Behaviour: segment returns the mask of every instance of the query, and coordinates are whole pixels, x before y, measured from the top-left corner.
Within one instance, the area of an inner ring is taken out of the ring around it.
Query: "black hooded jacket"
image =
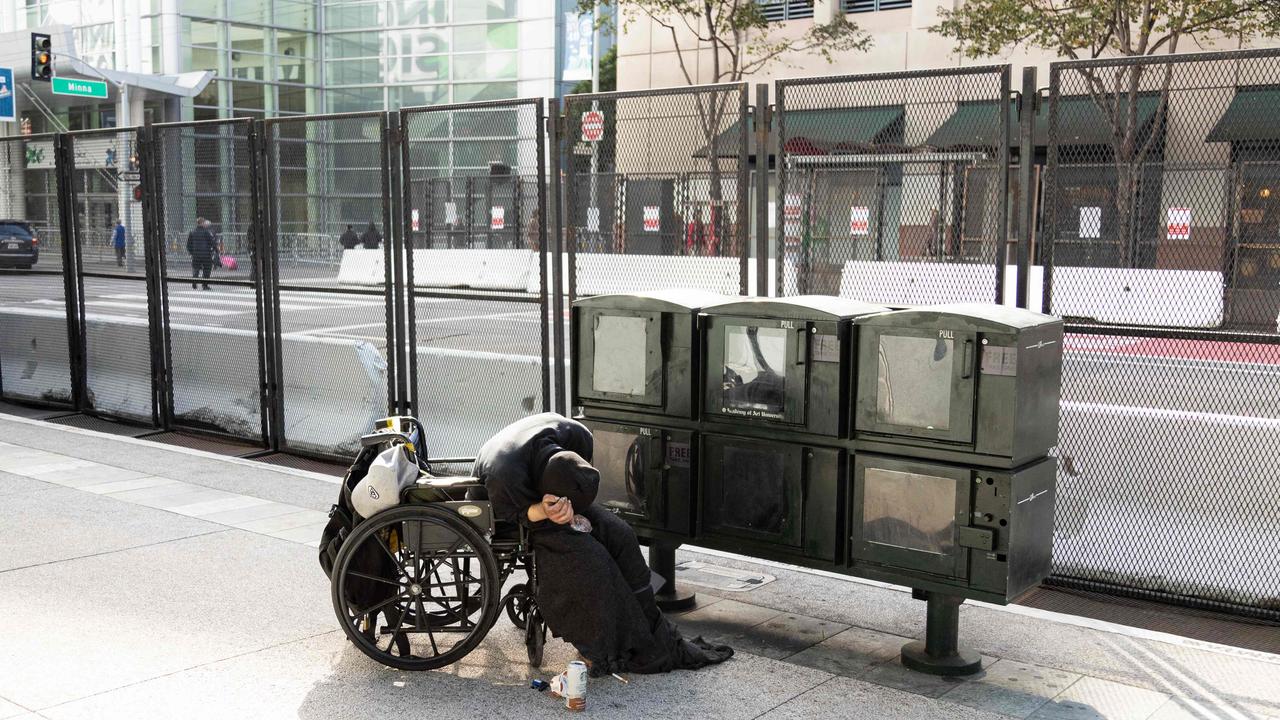
[[[488,440],[480,449],[473,467],[473,475],[484,482],[496,519],[527,524],[527,507],[543,499],[538,480],[551,457],[562,450],[575,452],[590,463],[592,457],[593,443],[590,431],[579,422],[554,413],[541,413],[514,422]]]

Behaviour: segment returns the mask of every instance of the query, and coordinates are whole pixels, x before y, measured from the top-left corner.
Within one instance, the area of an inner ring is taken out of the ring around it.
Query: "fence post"
[[[401,335],[405,349],[403,369],[406,394],[401,397],[402,412],[416,417],[420,410],[418,391],[416,319],[414,252],[416,246],[409,209],[414,206],[412,194],[412,163],[409,140],[409,115],[401,110],[398,114],[399,142],[399,166],[396,175],[400,184],[397,195],[401,204],[399,212],[401,241],[399,247],[401,264],[398,276],[403,282],[403,299]],[[428,207],[424,218],[429,239],[431,223],[430,189],[428,189]]]
[[[1058,126],[1060,67],[1056,62],[1050,65],[1050,75],[1048,105],[1048,126],[1047,149],[1043,183],[1045,202],[1042,212],[1042,227],[1044,231],[1039,248],[1040,262],[1043,267],[1043,279],[1041,312],[1052,314],[1052,292],[1054,257],[1054,245],[1056,237],[1056,209],[1057,203],[1054,197],[1056,191],[1058,158]]]
[[[1020,159],[1018,179],[1021,190],[1019,206],[1016,210],[1019,218],[1020,235],[1017,239],[1017,276],[1015,303],[1018,308],[1029,308],[1029,282],[1031,245],[1035,232],[1035,202],[1037,189],[1034,184],[1034,132],[1035,118],[1040,105],[1037,84],[1037,68],[1033,66],[1023,67],[1022,87],[1019,104],[1019,153]]]
[[[786,257],[787,256],[785,214],[787,186],[786,181],[786,166],[784,149],[785,141],[785,102],[784,98],[785,86],[782,82],[774,85],[775,100],[770,117],[771,125],[776,121],[777,130],[776,134],[777,154],[775,165],[776,182],[775,199],[775,233],[776,237],[775,250],[775,296],[785,298]]]
[[[251,136],[256,146],[250,154],[251,162],[260,158],[254,174],[257,184],[254,200],[254,208],[259,220],[259,256],[261,260],[258,266],[264,336],[260,339],[265,383],[264,401],[268,411],[264,414],[267,430],[264,440],[269,450],[280,451],[284,426],[281,329],[279,311],[279,297],[278,234],[275,178],[278,159],[276,155],[277,148],[271,137],[270,127],[263,120],[255,120],[251,126]]]
[[[561,137],[563,130],[560,100],[552,97],[548,102],[547,123],[549,139],[551,170],[551,195],[549,207],[554,220],[554,228],[551,259],[551,284],[553,327],[555,394],[554,409],[561,414],[568,415],[566,388],[565,325],[567,305],[565,301],[565,289],[570,293],[568,300],[572,301],[573,258],[571,253],[568,259],[569,284],[566,289],[562,275],[565,271],[564,225],[562,195],[562,146]]]
[[[737,178],[735,192],[737,203],[737,217],[735,221],[736,242],[740,244],[739,293],[744,296],[750,294],[749,281],[749,260],[751,252],[749,226],[749,182],[750,178],[749,159],[749,150],[750,134],[748,123],[750,112],[748,87],[745,83],[738,89],[739,103],[737,124],[740,128],[739,147],[737,162]],[[713,140],[709,145],[708,150],[709,157],[718,151]],[[717,214],[722,215],[720,209],[716,209]],[[719,221],[723,226],[723,218]]]
[[[755,200],[756,248],[757,258],[756,269],[757,275],[754,291],[757,296],[763,297],[768,296],[769,234],[768,223],[769,157],[772,149],[769,144],[770,124],[772,115],[769,103],[769,87],[767,83],[758,83],[756,87],[755,110],[754,120],[756,137],[755,173],[756,177]]]
[[[404,233],[394,220],[399,203],[396,196],[399,183],[396,172],[399,168],[397,155],[402,143],[399,111],[384,113],[381,117],[380,155],[383,219],[386,236],[382,244],[384,256],[384,292],[388,345],[385,361],[387,365],[387,413],[393,415],[402,410],[401,401],[408,397],[404,374],[397,369],[405,364],[401,362],[402,354],[411,355],[414,351],[403,346],[404,328],[401,307],[403,296],[401,265],[403,258]]]
[[[75,204],[73,139],[69,134],[59,133],[54,137],[54,152],[59,204],[59,222],[63,241],[62,246],[65,308],[68,334],[69,365],[73,408],[77,411],[83,411],[86,405],[85,336],[80,278],[76,205]]]
[[[551,328],[550,311],[553,306],[549,295],[548,260],[554,258],[547,245],[548,210],[547,205],[548,196],[546,171],[547,163],[548,130],[547,105],[540,100],[534,104],[535,122],[536,186],[537,198],[536,202],[538,249],[541,332],[542,386],[543,412],[553,410],[552,387],[553,364],[551,357]],[[563,360],[563,344],[557,344],[560,354]],[[520,236],[517,232],[515,243],[518,248],[520,242]],[[524,192],[518,189],[516,197],[521,198]],[[559,361],[553,367],[559,368]],[[521,213],[517,212],[517,218],[521,217]]]
[[[156,246],[157,223],[155,214],[157,185],[155,181],[155,165],[154,130],[149,119],[144,126],[137,130],[136,141],[138,164],[141,172],[144,267],[150,347],[152,411],[153,424],[164,430],[171,430],[171,407],[168,401],[171,382],[168,370],[167,335],[163,318],[161,297],[165,289],[160,283]]]
[[[1009,113],[1000,106],[998,139],[999,145],[997,153],[998,171],[999,207],[997,227],[998,248],[996,253],[995,304],[1003,304],[1005,297],[1005,278],[1008,259],[1009,207],[1009,175],[1011,134],[1009,124]],[[1001,83],[1000,96],[1007,104],[1012,97],[1011,82],[1011,66],[1005,65],[1001,73]]]

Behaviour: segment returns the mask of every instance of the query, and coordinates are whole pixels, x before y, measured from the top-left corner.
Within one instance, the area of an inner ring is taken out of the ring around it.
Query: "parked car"
[[[0,219],[0,267],[15,267],[29,270],[38,260],[39,254],[39,240],[36,236],[31,225],[25,221],[9,219]]]

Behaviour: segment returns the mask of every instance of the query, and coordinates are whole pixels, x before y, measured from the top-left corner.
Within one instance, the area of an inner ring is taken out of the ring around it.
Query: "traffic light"
[[[53,76],[53,55],[51,49],[50,34],[31,33],[31,73],[33,81],[50,82]]]
[[[135,185],[132,192],[134,200],[140,202],[142,201],[144,193],[142,185]]]

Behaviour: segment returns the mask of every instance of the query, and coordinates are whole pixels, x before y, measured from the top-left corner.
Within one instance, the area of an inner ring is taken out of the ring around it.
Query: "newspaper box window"
[[[1025,310],[985,304],[955,304],[903,310],[857,320],[859,362],[854,383],[857,389],[853,438],[858,449],[891,454],[909,453],[920,456],[1000,467],[1016,467],[1044,456],[1057,441],[1063,327],[1062,320]]]
[[[847,420],[846,383],[853,319],[887,311],[885,307],[822,295],[772,299],[754,298],[715,306],[705,311],[703,327],[707,357],[703,409],[704,419],[718,425],[732,426],[731,432],[740,432],[742,427],[769,427],[832,437],[840,436]]]
[[[642,537],[669,537],[674,540],[688,539],[692,534],[692,481],[691,470],[694,436],[693,431],[632,424],[601,423],[587,420],[583,423],[592,431],[595,443],[593,462],[600,474],[600,486],[597,501],[630,523]]]
[[[697,290],[665,290],[648,293],[602,295],[578,300],[573,307],[574,347],[573,402],[587,417],[635,420],[635,412],[670,418],[694,419],[696,415],[695,388],[699,358],[696,352],[698,310],[726,301],[724,296]]]

